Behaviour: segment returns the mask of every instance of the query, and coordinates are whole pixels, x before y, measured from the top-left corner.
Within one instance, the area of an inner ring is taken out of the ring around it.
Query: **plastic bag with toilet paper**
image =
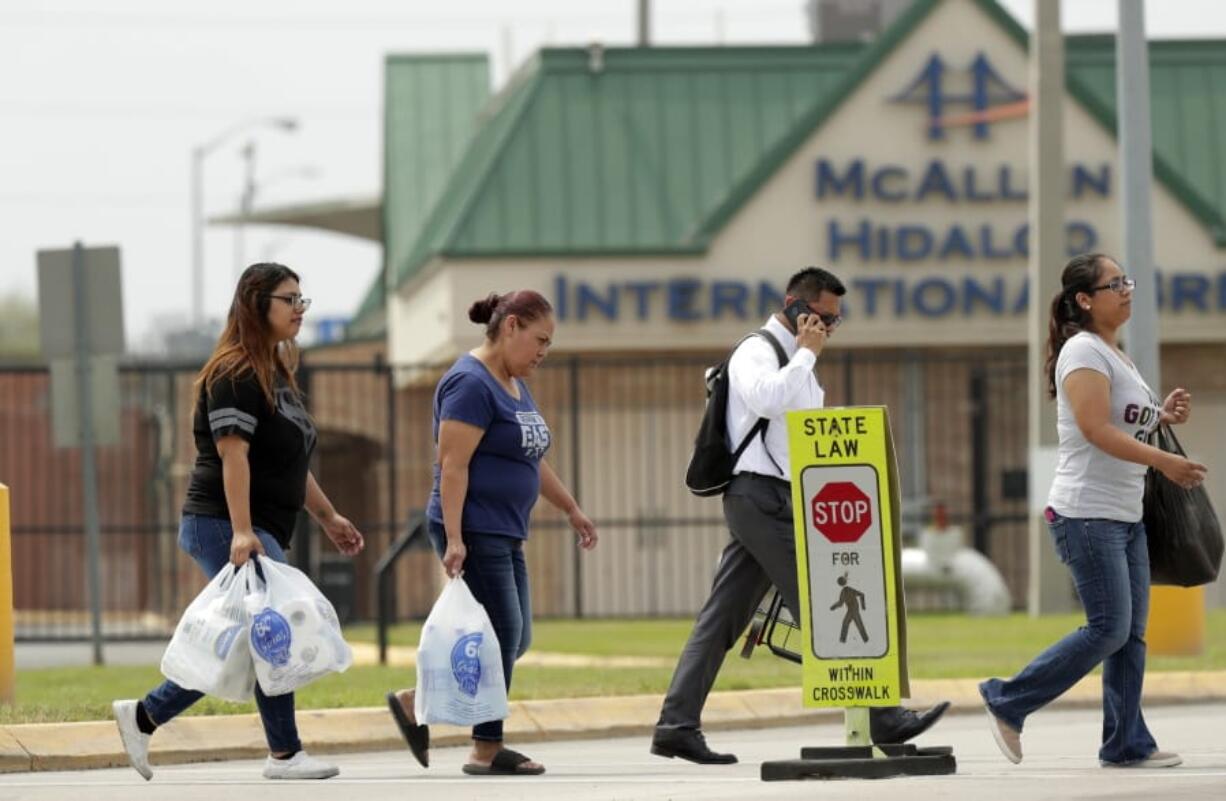
[[[415,718],[421,724],[446,723],[466,726],[489,721],[505,719],[508,715],[507,696],[499,643],[487,613],[460,577],[449,580],[433,607],[423,627],[417,654],[417,680],[415,702]]]
[[[339,621],[332,605],[304,573],[291,566],[266,559],[258,559],[258,573],[264,577],[260,589],[246,598],[247,611],[250,615],[249,643],[257,680],[262,691],[269,696],[287,694],[329,673],[345,671],[352,663],[352,651],[343,638]]]
[[[248,644],[249,617],[244,598],[256,585],[254,565],[249,561],[237,570],[227,566],[214,577],[186,609],[162,658],[161,671],[166,677],[180,686],[230,701],[245,701],[253,697],[256,675]]]

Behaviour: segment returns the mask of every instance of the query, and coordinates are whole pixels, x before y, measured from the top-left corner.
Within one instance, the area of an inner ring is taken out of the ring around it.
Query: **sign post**
[[[103,663],[101,609],[101,555],[96,446],[117,443],[119,432],[119,392],[117,361],[124,348],[119,249],[114,247],[86,248],[78,241],[71,250],[46,250],[37,252],[42,353],[51,365],[54,445],[64,448],[80,447],[83,524],[85,531],[93,661],[96,666]]]
[[[15,671],[14,666],[14,620],[13,609],[10,510],[9,491],[7,486],[0,482],[0,704],[14,704]]]
[[[837,748],[803,748],[800,759],[762,763],[763,780],[837,776],[871,778],[903,774],[926,775],[955,773],[956,763],[949,747],[919,748],[912,745],[872,746],[869,729],[869,708],[898,706],[909,694],[906,653],[906,613],[901,579],[900,508],[898,473],[887,411],[884,407],[846,407],[790,412],[788,418],[800,607],[798,618],[802,635],[803,705],[810,707],[845,707],[847,744]]]

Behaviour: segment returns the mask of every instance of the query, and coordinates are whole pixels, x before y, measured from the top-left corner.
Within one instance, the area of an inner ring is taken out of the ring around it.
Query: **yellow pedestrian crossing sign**
[[[802,638],[805,706],[895,706],[909,693],[905,653],[905,612],[901,582],[896,460],[885,407],[849,407],[790,412],[788,417]]]

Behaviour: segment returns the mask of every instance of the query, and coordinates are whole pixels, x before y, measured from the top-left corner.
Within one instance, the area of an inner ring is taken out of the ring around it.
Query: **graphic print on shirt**
[[[1124,411],[1124,422],[1129,425],[1141,426],[1134,433],[1134,438],[1145,443],[1156,428],[1160,420],[1161,408],[1151,396],[1148,403],[1144,405],[1133,403],[1126,404]]]
[[[315,446],[317,435],[314,425],[296,393],[290,387],[279,387],[276,392],[278,412],[300,429],[303,435],[304,450],[309,454]]]
[[[1133,436],[1137,441],[1146,442],[1159,425],[1161,420],[1162,405],[1148,385],[1134,367],[1133,372],[1144,388],[1147,403],[1129,403],[1124,407],[1123,418],[1126,425],[1139,425]]]
[[[551,444],[551,436],[550,431],[544,419],[537,411],[517,411],[515,415],[521,429],[521,444],[527,457],[533,459],[541,459]]]

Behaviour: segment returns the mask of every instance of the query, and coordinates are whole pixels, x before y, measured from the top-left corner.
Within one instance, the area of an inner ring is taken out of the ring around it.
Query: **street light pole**
[[[276,128],[288,133],[296,130],[299,124],[296,119],[287,117],[271,117],[247,120],[237,123],[203,144],[193,147],[191,154],[191,240],[192,244],[191,263],[191,325],[198,333],[204,324],[204,242],[203,236],[204,176],[203,164],[206,157],[235,134],[252,127],[266,126]]]
[[[287,178],[317,178],[320,171],[313,166],[304,165],[276,170],[257,180],[255,162],[255,142],[249,142],[242,152],[246,162],[246,175],[243,192],[240,196],[235,228],[235,281],[245,268],[245,222],[253,212],[255,200],[260,191]],[[258,259],[261,261],[269,261],[267,248]]]
[[[240,151],[244,164],[245,177],[242,191],[239,198],[239,218],[234,229],[234,276],[236,283],[245,268],[244,262],[245,258],[245,231],[244,220],[252,210],[255,187],[255,174],[256,144],[254,139],[249,139]]]
[[[201,222],[203,211],[203,160],[206,153],[203,147],[198,146],[192,149],[191,166],[191,230],[192,250],[191,273],[191,324],[194,331],[201,331],[204,320],[203,297],[203,230]]]

